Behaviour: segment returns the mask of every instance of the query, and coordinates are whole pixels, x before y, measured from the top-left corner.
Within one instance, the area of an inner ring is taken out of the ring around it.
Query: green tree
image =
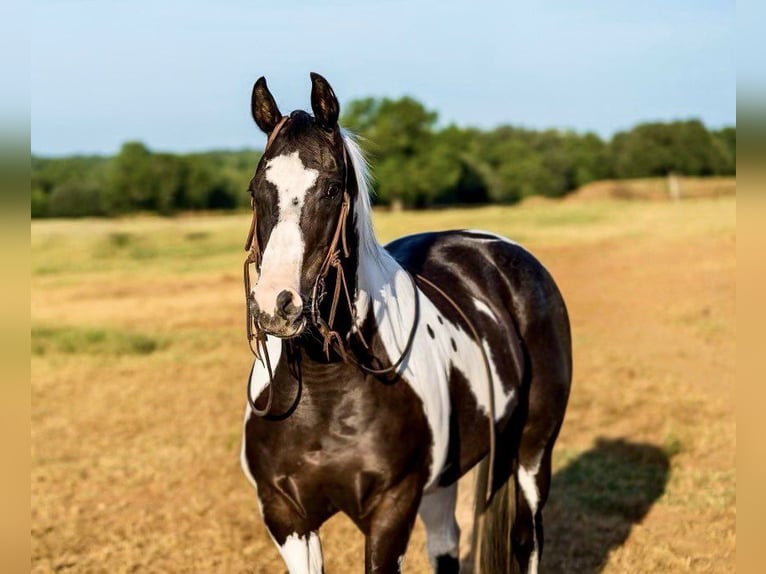
[[[68,180],[54,187],[49,198],[47,207],[49,216],[64,217],[77,217],[103,215],[104,214],[100,206],[101,189],[97,187],[72,180]]]
[[[396,99],[365,98],[348,103],[340,123],[365,138],[364,146],[370,153],[378,202],[423,207],[439,204],[490,202],[511,203],[532,195],[558,197],[592,181],[614,177],[657,177],[673,172],[686,175],[736,175],[736,127],[710,131],[698,120],[646,123],[617,134],[607,143],[595,134],[553,130],[538,131],[505,125],[489,130],[437,126],[437,114],[410,96]],[[126,142],[115,157],[79,156],[64,158],[32,158],[31,209],[32,217],[98,215],[112,215],[142,210],[171,214],[180,210],[230,209],[250,204],[246,188],[259,160],[259,152],[251,150],[219,151],[184,155],[153,153],[140,142]]]
[[[712,134],[719,160],[716,173],[719,175],[736,175],[736,162],[737,158],[736,151],[736,128],[732,127],[728,127],[712,132]]]
[[[103,207],[107,214],[115,214],[144,209],[148,210],[156,209],[157,205],[154,189],[156,180],[153,170],[151,153],[145,145],[139,142],[126,142],[122,147],[120,151],[113,161],[109,171],[107,192],[103,195]]]
[[[31,204],[30,209],[32,218],[37,218],[49,216],[49,194],[45,192],[42,187],[33,184],[31,188]]]
[[[157,212],[164,215],[173,213],[182,207],[185,189],[186,167],[183,158],[170,154],[154,154],[151,159],[151,182],[149,183],[152,202]]]
[[[369,142],[368,148],[375,164],[374,177],[378,200],[384,203],[401,201],[408,205],[424,206],[434,199],[434,181],[438,176],[437,171],[444,163],[432,156],[430,147],[433,137],[432,129],[437,119],[437,113],[428,110],[419,102],[409,97],[404,97],[396,100],[386,98],[378,100],[369,98],[351,103],[341,119],[342,124]]]
[[[612,174],[611,163],[607,144],[595,134],[591,132],[580,135],[573,132],[568,132],[562,136],[565,152],[572,160],[573,170],[571,186],[575,189],[593,181],[610,178]]]
[[[616,134],[611,143],[611,153],[616,177],[624,178],[665,176],[671,173],[676,173],[692,176],[701,176],[712,175],[718,172],[721,161],[720,151],[711,134],[700,121],[695,120],[666,123],[652,123],[640,124],[629,131]]]

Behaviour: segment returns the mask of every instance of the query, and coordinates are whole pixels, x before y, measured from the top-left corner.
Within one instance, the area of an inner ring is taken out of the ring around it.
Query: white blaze
[[[278,220],[272,231],[263,254],[260,277],[253,290],[254,299],[259,308],[266,313],[273,314],[278,296],[283,290],[291,289],[300,294],[300,280],[304,249],[304,243],[300,226],[300,216],[307,192],[316,182],[319,171],[305,167],[296,151],[288,155],[280,155],[268,161],[266,165],[266,180],[275,185],[278,193]]]

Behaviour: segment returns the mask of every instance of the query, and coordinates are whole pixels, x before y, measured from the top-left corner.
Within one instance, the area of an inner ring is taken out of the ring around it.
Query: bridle
[[[343,197],[335,231],[313,286],[310,304],[310,319],[322,338],[324,353],[329,358],[331,349],[346,362],[350,362],[369,374],[380,376],[392,373],[397,370],[411,350],[420,316],[420,301],[416,294],[414,319],[405,345],[399,358],[385,368],[376,368],[366,365],[347,352],[343,338],[339,332],[333,328],[342,291],[354,326],[352,330],[365,349],[370,348],[357,325],[356,312],[346,278],[343,263],[350,255],[347,238],[347,223],[351,207],[349,190],[349,164],[345,144],[343,148],[344,180]],[[253,414],[262,417],[269,415],[273,399],[272,390],[274,374],[266,344],[266,336],[253,313],[250,303],[254,273],[257,283],[262,256],[257,236],[257,212],[254,199],[250,198],[253,214],[244,249],[248,252],[243,268],[246,308],[246,328],[248,344],[253,355],[265,364],[269,377],[267,403],[263,410],[257,407],[251,393],[252,377],[248,380],[247,398]],[[335,282],[328,319],[323,319],[319,306],[326,296],[326,280],[331,270],[335,270]],[[264,155],[289,117],[284,115],[268,138]],[[413,276],[407,272],[414,291],[417,295],[417,285]]]
[[[343,197],[336,227],[326,254],[313,286],[310,307],[311,322],[321,335],[325,354],[329,358],[331,349],[345,362],[353,364],[366,373],[379,377],[397,371],[411,351],[420,318],[420,297],[418,293],[418,284],[425,285],[437,293],[455,309],[468,328],[474,340],[481,350],[489,388],[489,441],[488,468],[493,469],[495,456],[495,409],[492,376],[489,359],[476,329],[458,303],[436,284],[420,274],[412,274],[403,268],[412,285],[414,296],[414,317],[406,343],[398,359],[386,367],[374,368],[361,362],[354,355],[347,352],[343,338],[339,332],[333,328],[342,291],[352,320],[352,330],[363,347],[369,351],[371,346],[364,339],[357,321],[356,311],[346,279],[343,263],[350,255],[347,239],[347,223],[351,208],[349,192],[349,163],[345,143],[343,147],[344,179]],[[253,355],[266,366],[269,378],[267,401],[263,409],[257,407],[251,392],[252,376],[248,378],[247,399],[252,413],[260,418],[269,416],[273,400],[274,373],[266,343],[266,337],[251,309],[252,273],[259,274],[262,256],[257,236],[257,211],[254,201],[251,197],[252,218],[244,249],[248,252],[243,268],[246,306],[246,325],[248,344]],[[326,295],[326,281],[331,269],[335,269],[335,283],[327,321],[321,316],[320,305]],[[283,116],[269,136],[264,152],[264,156],[289,117]],[[483,504],[489,502],[492,492],[491,469],[481,479],[486,483],[486,493]]]

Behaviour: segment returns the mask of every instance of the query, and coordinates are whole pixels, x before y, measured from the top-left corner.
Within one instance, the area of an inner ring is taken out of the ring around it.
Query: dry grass
[[[245,378],[251,360],[243,336],[241,246],[248,223],[246,215],[227,216],[35,222],[32,226],[32,568],[34,572],[71,571],[274,572],[283,568],[260,521],[254,495],[239,469],[238,457]],[[375,215],[381,239],[425,229],[480,226],[525,242],[555,275],[569,304],[574,330],[575,378],[570,407],[555,456],[556,473],[546,519],[547,536],[543,572],[733,572],[735,568],[735,428],[733,402],[735,367],[735,282],[736,200],[727,198],[668,203],[601,201],[528,204],[518,207]],[[347,519],[336,516],[323,530],[328,572],[361,571],[363,540]],[[426,572],[423,531],[417,526],[406,562],[406,572]]]
[[[570,200],[580,201],[585,199],[590,200],[594,199],[601,200],[612,198],[623,199],[666,201],[671,199],[670,189],[671,185],[669,178],[644,178],[642,179],[616,180],[603,180],[590,183],[582,187],[570,196]],[[689,177],[677,176],[676,181],[678,186],[677,190],[680,197],[684,199],[695,198],[717,198],[736,194],[736,178],[730,177]]]

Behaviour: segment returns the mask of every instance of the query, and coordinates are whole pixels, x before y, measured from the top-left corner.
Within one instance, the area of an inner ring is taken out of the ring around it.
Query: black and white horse
[[[536,572],[543,545],[542,511],[550,486],[552,449],[564,417],[571,379],[571,347],[568,317],[562,297],[549,273],[527,250],[504,238],[482,231],[455,231],[409,235],[382,247],[373,233],[367,165],[357,142],[338,126],[339,103],[326,79],[312,73],[312,115],[298,110],[283,118],[262,77],[254,84],[251,109],[256,123],[270,138],[250,185],[254,209],[252,240],[259,277],[248,293],[250,308],[265,351],[255,362],[250,375],[241,459],[245,473],[256,488],[262,517],[291,574],[322,572],[322,552],[317,529],[338,510],[348,515],[366,537],[366,572],[399,572],[417,514],[426,527],[429,560],[436,572],[458,572],[459,529],[455,517],[457,480],[493,451],[495,456],[489,472],[490,496],[483,514],[480,569],[486,572]]]

